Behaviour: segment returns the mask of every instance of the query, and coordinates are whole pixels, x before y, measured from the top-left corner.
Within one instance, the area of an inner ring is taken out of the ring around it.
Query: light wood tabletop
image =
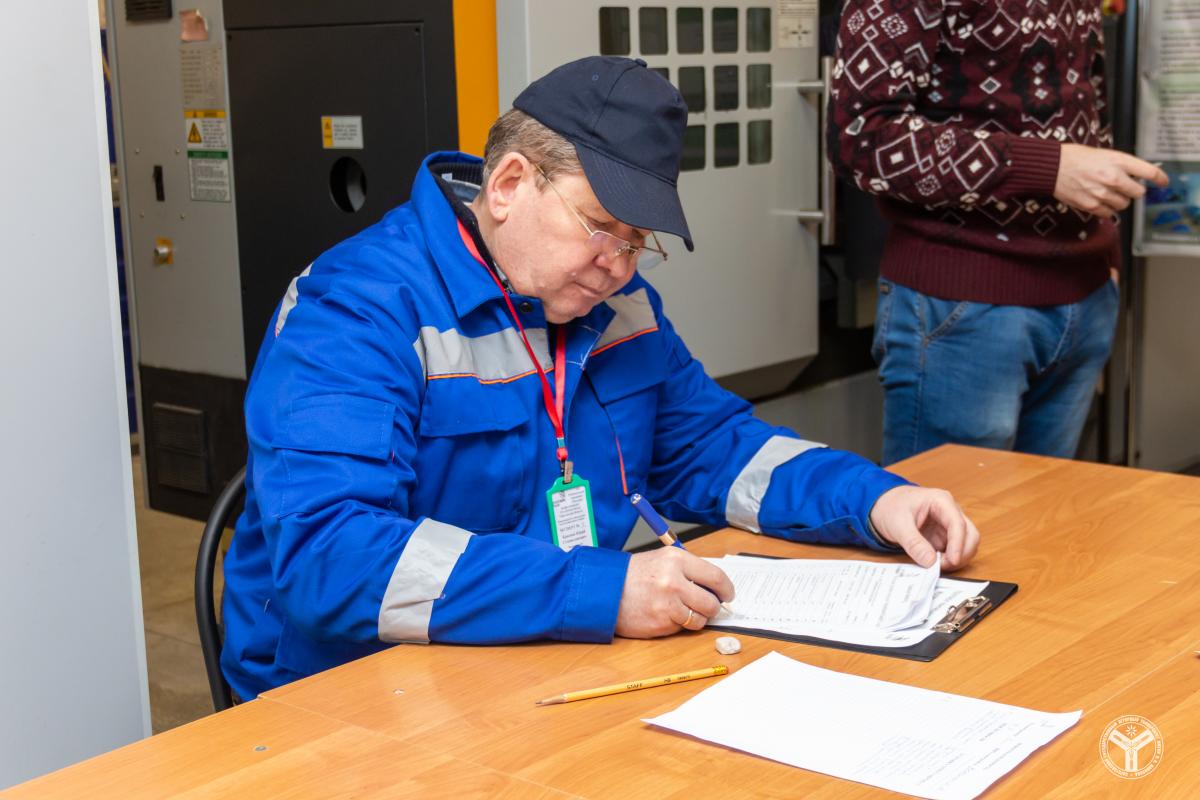
[[[609,645],[542,643],[505,647],[401,646],[278,689],[256,701],[37,779],[2,795],[8,797],[418,797],[883,797],[889,792],[811,773],[654,728],[640,721],[669,710],[721,679],[702,680],[544,708],[533,701],[562,692],[721,664],[734,671],[773,650],[823,668],[1048,711],[1084,710],[1080,722],[995,785],[986,797],[1192,797],[1200,783],[1200,524],[1200,479],[948,445],[901,463],[895,470],[920,484],[950,489],[984,534],[980,554],[959,576],[1018,582],[1020,590],[936,660],[923,663],[744,636],[742,653],[723,657],[714,651],[714,632],[689,633],[652,641],[617,640]],[[1113,719],[1141,714],[1157,726],[1165,743],[1159,767],[1141,779],[1125,780],[1108,771],[1100,759],[1101,734]],[[690,542],[689,549],[703,556],[745,551],[794,557],[899,559],[863,550],[801,545],[727,529]]]

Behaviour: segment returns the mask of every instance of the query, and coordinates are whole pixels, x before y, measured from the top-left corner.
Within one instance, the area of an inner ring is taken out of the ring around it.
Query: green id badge
[[[565,483],[561,476],[546,493],[552,537],[555,544],[566,552],[576,546],[598,546],[589,482],[575,473],[569,483]]]

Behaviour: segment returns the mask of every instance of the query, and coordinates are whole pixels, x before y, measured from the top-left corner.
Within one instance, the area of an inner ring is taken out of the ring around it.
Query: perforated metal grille
[[[156,484],[206,495],[210,491],[209,458],[205,428],[205,413],[199,409],[155,402],[151,408],[150,421],[156,468]]]
[[[125,0],[125,12],[127,21],[144,21],[170,19],[172,15],[172,9],[171,0]]]

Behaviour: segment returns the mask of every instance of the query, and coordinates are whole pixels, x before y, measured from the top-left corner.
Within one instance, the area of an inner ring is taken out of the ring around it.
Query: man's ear
[[[511,152],[502,157],[490,174],[485,188],[487,209],[496,223],[504,222],[509,216],[520,192],[523,183],[530,179],[535,170],[533,165],[523,154]]]

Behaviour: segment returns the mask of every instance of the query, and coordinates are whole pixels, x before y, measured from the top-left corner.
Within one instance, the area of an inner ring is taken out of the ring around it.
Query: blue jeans
[[[1111,348],[1118,311],[1118,286],[1111,280],[1078,303],[1041,307],[1010,306],[938,299],[886,280],[880,280],[873,354],[885,392],[883,461],[886,465],[947,442],[1073,458],[1097,383]]]

